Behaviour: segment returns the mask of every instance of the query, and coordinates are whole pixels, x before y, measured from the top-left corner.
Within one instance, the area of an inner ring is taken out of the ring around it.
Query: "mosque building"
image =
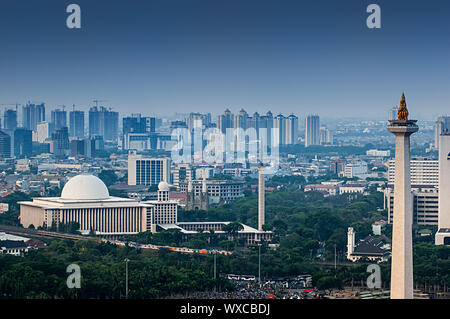
[[[50,197],[34,198],[30,201],[19,202],[20,208],[20,221],[23,227],[28,228],[32,225],[35,229],[39,227],[48,228],[53,226],[57,228],[62,224],[67,224],[71,222],[76,222],[80,225],[79,231],[83,234],[88,234],[92,232],[103,237],[126,235],[149,231],[153,233],[169,229],[178,229],[185,237],[198,233],[199,228],[203,231],[213,231],[218,234],[227,234],[222,228],[231,222],[178,222],[177,218],[178,210],[178,202],[169,198],[170,185],[163,181],[158,184],[158,200],[146,201],[110,196],[107,187],[99,178],[92,175],[82,174],[72,178],[65,184],[60,197]],[[272,241],[272,232],[259,230],[243,224],[242,230],[238,231],[237,238],[244,238],[248,244],[254,244],[263,241]]]

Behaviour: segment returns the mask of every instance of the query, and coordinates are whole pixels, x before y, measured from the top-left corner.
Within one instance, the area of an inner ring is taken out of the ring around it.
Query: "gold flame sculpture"
[[[408,120],[409,113],[406,106],[406,101],[404,93],[403,93],[401,98],[400,105],[398,111],[398,120]]]

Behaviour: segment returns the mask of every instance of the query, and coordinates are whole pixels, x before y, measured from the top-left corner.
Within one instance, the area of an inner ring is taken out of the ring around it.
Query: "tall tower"
[[[450,192],[450,132],[447,130],[439,136],[439,196],[438,203],[439,201],[438,222],[438,231],[435,237],[435,245],[450,245],[450,200],[449,196]]]
[[[392,246],[391,271],[391,299],[413,299],[413,268],[412,235],[413,208],[410,177],[410,135],[418,131],[417,120],[408,120],[409,115],[406,106],[405,95],[402,94],[397,120],[390,120],[387,130],[395,135],[395,168],[394,191],[394,212],[393,223]]]
[[[258,221],[258,229],[259,231],[263,231],[263,226],[265,222],[265,190],[264,171],[264,167],[262,159],[263,149],[262,145],[262,141],[260,139],[260,162],[258,166]]]
[[[349,227],[348,229],[347,238],[347,259],[351,259],[351,255],[353,254],[355,246],[355,233],[353,227]]]

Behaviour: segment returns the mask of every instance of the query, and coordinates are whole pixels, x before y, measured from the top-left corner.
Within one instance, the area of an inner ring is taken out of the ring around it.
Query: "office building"
[[[10,158],[11,156],[11,136],[2,131],[0,131],[0,158]]]
[[[142,185],[151,186],[158,185],[162,181],[169,183],[171,178],[170,171],[171,160],[168,158],[151,158],[145,157],[141,155],[137,155],[135,151],[130,151],[128,158],[128,185]]]
[[[17,128],[14,132],[14,156],[18,158],[29,157],[33,156],[32,155],[32,131],[24,128]]]
[[[438,186],[439,176],[439,163],[437,160],[433,160],[422,158],[413,158],[410,162],[410,175],[411,185],[419,185]],[[394,184],[395,172],[395,160],[391,159],[389,162],[388,175],[388,184]]]
[[[42,122],[37,125],[37,128],[35,136],[36,136],[35,141],[40,142],[38,143],[43,143],[47,140],[50,139],[51,135],[52,134],[54,130],[53,123],[46,122]]]
[[[318,115],[309,115],[306,117],[305,138],[305,147],[307,147],[311,145],[320,145],[320,119]]]
[[[230,202],[244,196],[243,191],[243,182],[239,181],[225,180],[209,180],[204,179],[200,180],[186,180],[183,182],[179,182],[179,187],[181,192],[186,193],[186,209],[191,210],[198,209],[203,210],[207,210],[209,207]]]
[[[191,164],[177,164],[177,166],[172,170],[172,174],[173,186],[177,188],[177,190],[180,186],[180,182],[182,182],[190,180],[195,179],[194,172],[190,165]]]
[[[438,207],[439,209],[438,200],[439,194],[437,188],[429,185],[412,185],[411,188],[412,192],[413,218],[413,224],[418,225],[430,225],[434,226],[438,225]],[[387,204],[388,216],[388,223],[393,224],[394,208],[394,196],[393,185],[388,185],[388,188],[384,189],[385,199]]]
[[[74,110],[69,112],[69,133],[70,137],[71,137],[79,139],[83,139],[85,135],[85,122],[84,111]]]
[[[362,179],[366,179],[368,176],[368,166],[366,162],[362,161],[356,161],[349,163],[345,164],[343,173],[343,177],[349,178],[353,178],[356,177]]]

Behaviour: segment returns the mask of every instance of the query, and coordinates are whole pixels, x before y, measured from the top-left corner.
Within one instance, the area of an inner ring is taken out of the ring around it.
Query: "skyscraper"
[[[395,162],[394,197],[394,209],[395,213],[393,219],[392,246],[391,273],[391,290],[390,288],[391,299],[413,299],[413,267],[412,234],[413,210],[410,175],[410,135],[418,131],[417,120],[408,120],[409,115],[404,94],[402,94],[397,120],[390,120],[387,130],[395,135]]]
[[[89,113],[89,136],[92,137],[98,135],[102,136],[105,141],[117,142],[118,134],[118,120],[119,116],[118,112],[111,111],[102,106],[99,108],[96,106],[90,108]]]
[[[14,132],[14,154],[16,158],[31,157],[32,155],[32,131],[28,129],[22,128],[17,128]]]
[[[17,112],[16,110],[8,109],[4,111],[4,117],[3,128],[6,130],[14,131],[17,127]]]
[[[85,133],[84,130],[85,126],[83,125],[85,124],[84,111],[76,110],[74,110],[69,112],[69,123],[70,127],[69,134],[72,137],[80,139],[84,138]]]
[[[442,134],[446,133],[450,131],[450,116],[440,116],[435,123],[435,149],[439,149],[439,142],[441,134]]]
[[[124,117],[122,120],[123,126],[122,124],[122,129],[123,135],[130,133],[151,133],[155,132],[155,117],[143,117],[138,112],[137,114],[133,114],[129,117]]]
[[[318,115],[308,115],[306,118],[305,139],[305,147],[307,147],[311,145],[319,145],[320,143],[320,119]]]
[[[285,144],[289,145],[296,144],[297,144],[298,138],[298,117],[293,114],[290,114],[285,120],[286,126],[285,124],[286,129],[286,133]]]
[[[45,107],[44,103],[38,105],[29,103],[28,104],[22,107],[22,111],[23,127],[30,130],[35,131],[36,131],[37,125],[39,123],[45,121]]]
[[[228,109],[226,109],[223,115],[219,115],[218,117],[217,124],[218,128],[221,133],[226,134],[227,127],[228,128],[232,128],[233,126],[234,121],[234,117],[230,110]]]
[[[9,135],[2,131],[0,131],[0,158],[10,158],[11,156],[11,138]]]
[[[279,142],[278,140],[279,145],[285,145],[286,143],[286,127],[285,118],[282,114],[278,114],[274,119],[273,124],[273,128],[276,128],[278,132],[279,136]]]
[[[36,141],[40,143],[44,143],[46,140],[50,138],[52,133],[53,133],[53,124],[48,122],[42,122],[37,125]]]
[[[70,147],[69,142],[69,138],[68,129],[67,127],[63,127],[63,128],[56,130],[52,133],[52,144],[53,148],[51,148],[51,152],[57,156],[64,156],[68,155]]]
[[[55,130],[59,130],[63,128],[63,127],[67,127],[67,112],[63,109],[56,109],[51,111],[51,124],[52,122]]]

